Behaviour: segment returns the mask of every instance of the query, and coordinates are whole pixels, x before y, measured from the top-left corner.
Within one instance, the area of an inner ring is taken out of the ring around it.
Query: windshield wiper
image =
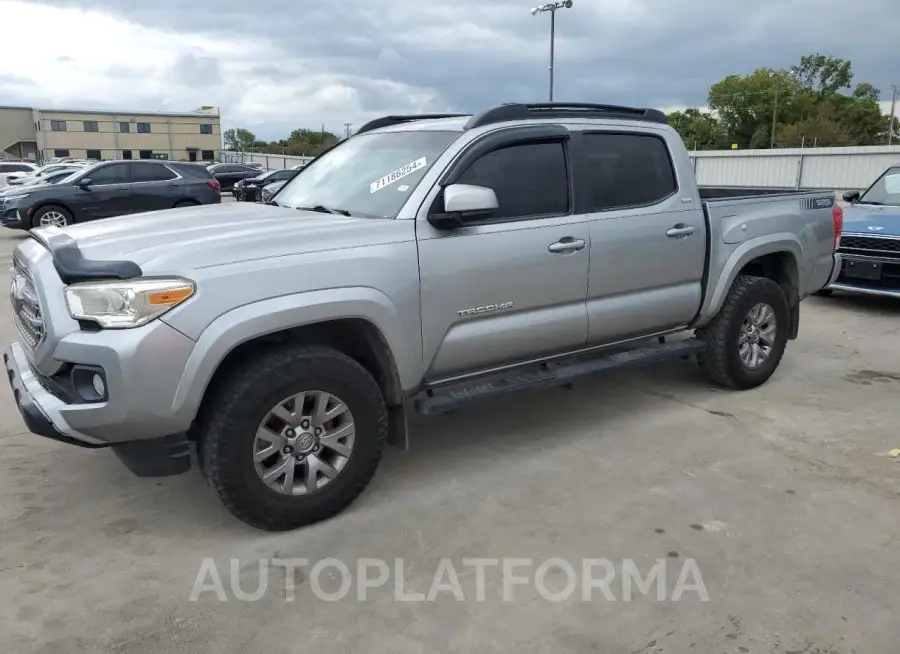
[[[339,209],[329,208],[322,205],[317,205],[310,207],[297,207],[296,210],[304,210],[324,213],[342,215],[347,217],[351,217],[351,213],[348,211],[343,209]]]

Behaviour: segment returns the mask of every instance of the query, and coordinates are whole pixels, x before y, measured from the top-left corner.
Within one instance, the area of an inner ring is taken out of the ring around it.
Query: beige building
[[[70,157],[102,160],[121,159],[164,159],[184,161],[218,161],[221,147],[220,113],[216,107],[203,107],[194,112],[178,113],[134,112],[129,111],[109,112],[68,109],[53,110],[18,107],[0,107],[0,157],[33,159],[44,161],[60,157]]]

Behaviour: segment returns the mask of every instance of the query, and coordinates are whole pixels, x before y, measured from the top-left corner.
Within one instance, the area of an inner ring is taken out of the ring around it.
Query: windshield
[[[360,217],[383,218],[395,218],[410,194],[437,158],[459,136],[459,132],[433,131],[401,131],[357,135],[342,143],[310,163],[280,190],[275,201],[281,206],[312,209],[316,207]]]
[[[858,203],[865,204],[900,206],[900,167],[894,167],[889,169],[863,194]]]

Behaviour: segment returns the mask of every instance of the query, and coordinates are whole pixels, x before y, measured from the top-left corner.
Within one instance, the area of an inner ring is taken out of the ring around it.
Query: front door
[[[189,151],[188,150],[188,155],[190,163],[191,162],[196,162],[197,160],[197,152],[193,150]]]
[[[594,212],[590,217],[591,260],[587,302],[590,345],[604,344],[672,329],[690,322],[695,316],[701,304],[706,242],[706,223],[696,192],[681,189],[666,141],[668,132],[650,130],[612,133],[586,132],[583,136],[583,157],[578,163],[586,168],[583,178],[590,186]],[[682,184],[686,188],[693,188],[694,184]]]
[[[420,214],[418,226],[423,352],[427,379],[431,382],[584,347],[587,329],[585,301],[589,259],[589,227],[584,216],[575,215],[566,163],[566,145],[562,142],[526,142],[487,152],[473,162],[457,182],[492,188],[498,196],[499,212],[488,220],[451,231],[436,230]],[[443,199],[438,195],[436,211],[442,210]]]
[[[91,184],[85,187],[80,187],[76,199],[81,215],[88,219],[94,219],[107,218],[127,213],[129,204],[129,186],[130,176],[128,163],[110,163],[93,168],[87,176],[91,179]]]

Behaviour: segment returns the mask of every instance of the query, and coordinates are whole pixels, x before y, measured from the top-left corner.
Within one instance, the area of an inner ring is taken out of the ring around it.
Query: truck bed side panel
[[[832,210],[835,200],[833,192],[792,193],[705,202],[709,220],[710,238],[709,286],[696,324],[701,327],[718,312],[735,278],[750,261],[765,255],[780,252],[790,253],[796,267],[798,292],[801,299],[827,285],[833,264],[833,227]]]

